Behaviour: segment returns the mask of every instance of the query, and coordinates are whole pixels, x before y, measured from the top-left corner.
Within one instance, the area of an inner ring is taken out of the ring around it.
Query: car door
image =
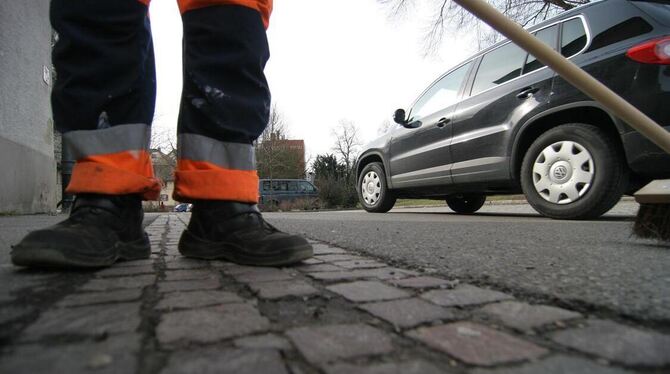
[[[507,43],[483,54],[480,59],[478,68],[470,88],[470,95],[459,103],[453,115],[453,137],[450,148],[452,161],[451,174],[454,184],[484,182],[507,182],[511,180],[509,146],[512,139],[512,131],[515,124],[534,110],[548,102],[551,95],[553,71],[544,67],[540,62],[513,43]],[[555,48],[558,36],[558,25],[552,25],[535,33],[538,38]]]
[[[389,160],[392,185],[396,188],[437,185],[450,183],[449,167],[451,160],[448,148],[452,132],[450,120],[456,104],[462,94],[462,89],[467,76],[472,65],[471,61],[452,70],[439,79],[424,92],[415,103],[409,113],[409,122],[413,124],[415,128],[399,127],[392,135]]]

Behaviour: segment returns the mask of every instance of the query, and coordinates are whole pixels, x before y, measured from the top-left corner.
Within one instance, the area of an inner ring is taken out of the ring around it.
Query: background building
[[[0,174],[0,213],[25,213],[54,212],[56,207],[57,174],[54,156],[54,135],[49,96],[52,77],[50,55],[52,40],[52,32],[49,21],[49,0],[32,0],[30,1],[0,1]]]
[[[256,157],[258,172],[260,178],[274,179],[279,178],[291,178],[300,179],[305,178],[306,171],[305,156],[305,147],[304,140],[294,140],[279,138],[273,136],[268,139],[262,140],[256,144]]]
[[[176,150],[165,153],[158,148],[154,149],[151,149],[151,156],[155,177],[159,179],[161,184],[161,191],[158,200],[154,201],[144,201],[143,204],[145,210],[149,211],[165,209],[170,210],[179,203],[172,198],[172,196],[174,189],[174,173],[176,166]]]

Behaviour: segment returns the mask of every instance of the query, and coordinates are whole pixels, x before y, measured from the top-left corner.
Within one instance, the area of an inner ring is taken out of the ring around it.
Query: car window
[[[271,190],[271,186],[270,181],[264,181],[262,185],[262,190],[265,191],[269,191]]]
[[[273,181],[272,184],[272,189],[275,191],[287,191],[288,188],[287,183],[286,181]]]
[[[411,118],[415,120],[426,116],[432,114],[453,104],[458,100],[458,94],[467,73],[472,63],[473,62],[469,62],[446,75],[438,81],[427,91],[422,96],[415,104],[411,112]]]
[[[490,88],[494,87],[519,76],[526,57],[526,52],[516,45],[511,42],[503,46],[486,53],[483,57],[477,72],[471,94],[474,95]]]
[[[312,192],[314,191],[314,187],[309,183],[304,181],[301,181],[300,184],[300,191],[307,192]]]
[[[581,19],[576,17],[575,19],[570,20],[563,23],[561,42],[561,54],[566,57],[572,56],[581,51],[587,43],[587,38],[585,29]]]
[[[298,191],[298,185],[297,181],[290,181],[286,184],[288,184],[288,191]]]
[[[541,41],[555,49],[557,39],[558,35],[558,25],[554,25],[538,31],[534,35]],[[540,68],[544,66],[544,64],[531,55],[528,56],[526,63],[524,66],[523,73],[524,74],[531,72]]]
[[[634,4],[658,22],[664,24],[662,25],[670,26],[670,1],[666,0],[651,0],[649,1],[634,1]]]
[[[628,39],[651,32],[654,28],[646,21],[640,17],[632,17],[605,30],[594,37],[588,51],[591,51]]]

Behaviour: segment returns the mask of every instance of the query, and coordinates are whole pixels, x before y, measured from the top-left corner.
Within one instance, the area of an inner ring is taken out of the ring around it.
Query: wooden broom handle
[[[528,52],[549,67],[574,86],[595,100],[668,153],[670,153],[670,133],[647,116],[583,70],[532,35],[516,23],[512,21],[483,0],[454,0],[454,1]]]

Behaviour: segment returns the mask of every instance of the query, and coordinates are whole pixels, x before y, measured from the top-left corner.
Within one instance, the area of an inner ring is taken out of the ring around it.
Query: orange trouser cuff
[[[175,189],[172,197],[178,201],[209,200],[224,200],[256,204],[258,200],[258,187],[259,179],[256,170],[238,170],[221,168],[211,163],[203,161],[197,161],[179,160],[178,169],[175,173]]]
[[[67,193],[76,194],[89,193],[114,195],[135,194],[140,194],[144,200],[155,200],[159,197],[161,189],[159,181],[153,177],[149,177],[90,160],[85,159],[77,161],[74,167],[71,179],[66,190]]]
[[[210,6],[223,5],[235,5],[247,7],[255,10],[260,13],[265,28],[268,29],[269,21],[273,6],[273,0],[178,0],[179,9],[181,13],[191,10]]]

